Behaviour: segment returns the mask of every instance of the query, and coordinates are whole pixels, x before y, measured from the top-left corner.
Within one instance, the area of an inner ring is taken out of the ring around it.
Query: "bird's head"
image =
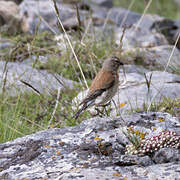
[[[117,71],[120,65],[124,65],[123,64],[118,57],[114,56],[112,57],[111,57],[105,60],[103,64],[103,68],[109,71],[113,71],[111,72],[116,71]]]

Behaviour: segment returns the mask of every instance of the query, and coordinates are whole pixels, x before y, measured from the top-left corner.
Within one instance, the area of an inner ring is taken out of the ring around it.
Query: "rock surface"
[[[147,48],[159,46],[164,45],[168,45],[168,42],[164,36],[164,35],[157,32],[152,32],[148,29],[142,28],[138,28],[136,31],[135,28],[130,28],[132,29],[127,29],[123,39],[123,48],[124,50],[128,50],[134,48]],[[116,31],[115,35],[116,37],[116,42],[119,46],[120,44],[120,39],[122,35],[122,28],[117,28]]]
[[[0,92],[2,92],[3,85],[6,80],[5,86],[6,92],[10,93],[11,95],[15,95],[20,92],[30,91],[34,91],[31,88],[21,82],[22,81],[24,81],[28,83],[36,89],[41,93],[45,93],[49,94],[49,93],[63,88],[68,87],[72,89],[74,84],[72,80],[68,80],[56,74],[54,75],[49,73],[45,70],[38,70],[31,67],[30,65],[21,63],[13,62],[9,62],[7,65],[6,69],[7,73],[7,78],[4,72],[5,66],[6,66],[6,62],[2,61],[0,61],[0,83],[1,85]],[[28,62],[27,60],[26,63]]]
[[[20,4],[23,0],[5,0],[8,1],[12,1],[16,3],[16,4]],[[3,0],[0,0],[1,1]]]
[[[26,18],[20,15],[20,10],[18,6],[14,2],[10,1],[0,1],[0,22],[1,32],[5,31],[10,34],[15,34],[21,32],[27,32],[29,29],[29,27],[27,23]]]
[[[179,62],[180,56],[180,51],[176,48],[173,50],[174,47],[170,45],[160,45],[162,46],[158,46],[147,48],[132,48],[128,50],[125,50],[122,55],[123,59],[125,62],[129,62],[131,64],[133,63],[138,65],[142,65],[147,68],[151,70],[155,70],[153,69],[160,70],[165,70],[172,73],[176,73],[180,67],[180,60]],[[171,57],[172,50],[173,51],[173,53]]]
[[[168,19],[164,18],[164,19],[159,20],[155,22],[154,23],[152,26],[153,29],[156,29],[156,31],[162,33],[160,34],[164,34],[167,39],[169,43],[174,45],[178,37],[178,35],[180,32],[180,22],[179,18],[178,20],[173,20],[175,21]],[[177,44],[177,48],[180,49],[180,40],[178,40]]]
[[[10,180],[17,179],[40,179],[42,178],[51,180],[60,179],[64,180],[69,179],[118,179],[125,178],[130,179],[134,178],[143,179],[175,179],[179,176],[180,166],[180,162],[179,158],[172,158],[173,156],[179,157],[179,151],[175,149],[171,150],[167,148],[157,151],[154,157],[149,156],[127,155],[124,154],[126,144],[129,143],[127,138],[122,131],[125,131],[133,124],[135,128],[139,128],[143,131],[148,131],[151,137],[160,130],[173,130],[180,134],[180,119],[173,117],[166,113],[146,113],[142,114],[134,114],[131,116],[124,116],[122,121],[122,117],[110,118],[93,118],[83,122],[79,125],[75,127],[70,127],[62,129],[51,129],[23,137],[0,145],[0,166],[1,170],[0,175],[1,179],[6,179]],[[169,161],[162,160],[159,155],[163,153],[163,151],[167,154],[165,158]],[[158,121],[159,118],[164,118],[163,122]],[[157,128],[157,130],[153,132],[152,128]]]
[[[180,76],[168,73],[169,72],[153,71],[145,74],[150,83],[150,88],[148,93],[148,88],[146,82],[145,76],[140,74],[134,73],[127,73],[126,78],[126,82],[124,85],[120,84],[119,88],[119,92],[115,95],[114,100],[117,106],[118,108],[121,104],[125,104],[124,108],[120,108],[120,111],[124,111],[131,110],[139,108],[143,108],[144,105],[149,106],[151,102],[159,103],[160,102],[165,98],[169,98],[173,99],[180,98]],[[122,81],[123,75],[124,74],[120,74],[120,77]],[[152,77],[150,81],[150,77],[152,73]],[[115,114],[115,109],[114,112]]]
[[[55,30],[54,31],[58,32],[57,21],[57,17],[56,17],[52,1],[47,0],[43,1],[41,0],[37,2],[36,0],[25,0],[19,5],[22,16],[23,15],[27,14],[28,17],[27,20],[30,27],[30,32],[33,34],[38,24],[39,23],[40,23],[39,27],[39,31],[43,31],[46,30],[51,31],[51,28]],[[72,17],[76,17],[76,9],[70,4],[65,4],[58,1],[57,0],[57,5],[59,10],[61,13],[61,19],[63,22],[69,18]],[[42,22],[40,22],[40,17],[42,18]]]

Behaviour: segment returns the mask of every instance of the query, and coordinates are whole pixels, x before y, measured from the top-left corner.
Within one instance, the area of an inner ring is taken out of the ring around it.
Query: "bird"
[[[96,107],[98,106],[102,106],[109,102],[113,97],[116,93],[118,89],[119,81],[118,70],[120,65],[124,65],[123,64],[118,57],[114,56],[108,58],[104,61],[101,69],[93,80],[90,87],[87,95],[82,101],[79,105],[80,106],[82,106],[74,116],[75,119],[77,119],[81,113],[85,111],[87,108],[95,105]]]

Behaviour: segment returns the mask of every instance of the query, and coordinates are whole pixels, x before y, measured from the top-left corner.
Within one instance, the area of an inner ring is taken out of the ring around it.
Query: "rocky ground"
[[[122,69],[119,73],[120,77],[119,91],[113,99],[115,103],[111,104],[106,114],[88,119],[84,116],[85,121],[74,127],[54,128],[42,131],[10,141],[0,145],[0,179],[53,179],[154,179],[170,179],[174,180],[180,178],[180,46],[180,41],[174,46],[180,31],[180,21],[168,19],[157,15],[145,14],[142,19],[141,14],[113,6],[112,1],[104,0],[97,1],[93,0],[85,0],[78,3],[79,18],[85,31],[86,36],[82,38],[82,44],[75,42],[73,35],[79,31],[79,22],[77,18],[77,9],[72,1],[58,0],[57,4],[61,19],[74,47],[77,51],[82,64],[85,75],[88,80],[93,78],[92,63],[83,62],[86,56],[91,57],[95,67],[100,67],[101,61],[99,57],[103,59],[109,55],[120,55],[126,71],[125,76]],[[0,30],[4,35],[0,36],[0,93],[16,97],[20,93],[34,92],[34,88],[41,94],[47,94],[51,95],[59,89],[66,92],[67,86],[72,97],[72,91],[80,92],[76,87],[78,83],[82,85],[79,69],[73,66],[73,75],[68,61],[74,58],[72,54],[64,55],[68,50],[67,45],[57,24],[57,18],[54,11],[52,1],[42,0],[4,1],[0,0]],[[82,91],[70,102],[63,101],[55,122],[59,121],[63,127],[62,117],[73,122],[73,115],[77,108],[77,103],[83,98],[87,91]],[[17,33],[30,33],[28,37],[19,41],[10,39],[6,34],[16,37]],[[101,41],[99,48],[95,47],[93,53],[89,56],[89,39],[95,41],[96,45]],[[51,35],[45,35],[43,40],[36,34],[48,31]],[[111,46],[102,45],[107,39],[114,40]],[[125,24],[127,28],[121,44],[120,40]],[[48,43],[36,46],[36,41]],[[58,55],[57,64],[53,65],[55,60],[54,55]],[[94,116],[94,109],[89,109],[90,114]],[[50,105],[54,108],[55,104],[48,101]],[[103,46],[103,51],[95,51]],[[40,112],[35,121],[39,121]],[[23,126],[23,122],[18,122],[19,126]],[[5,112],[1,105],[0,111]],[[23,118],[26,112],[22,111]],[[35,113],[33,107],[31,113]],[[38,69],[36,64],[38,59]],[[63,95],[58,99],[63,99]],[[4,128],[0,128],[4,133]],[[86,51],[81,50],[85,47]],[[123,44],[122,48],[118,48]],[[30,125],[29,121],[26,125]],[[48,67],[53,67],[53,70]]]
[[[177,149],[180,148],[180,123],[179,119],[172,116],[166,113],[140,113],[127,116],[112,118],[101,118],[97,117],[85,121],[78,126],[61,129],[51,129],[23,137],[0,145],[0,166],[1,170],[0,175],[1,179],[53,179],[124,179],[178,179],[180,172],[180,168],[179,164],[180,160],[180,151]],[[151,153],[145,152],[140,155],[132,155],[135,150],[131,150],[131,154],[126,153],[129,142],[129,140],[126,135],[128,127],[141,133],[147,133],[146,141],[151,137],[154,141],[155,146],[154,146]],[[163,136],[165,141],[155,141],[155,137],[160,137],[160,132],[163,131],[176,132],[177,134],[171,134]],[[172,148],[169,142],[171,138],[174,138],[173,143],[178,148]]]

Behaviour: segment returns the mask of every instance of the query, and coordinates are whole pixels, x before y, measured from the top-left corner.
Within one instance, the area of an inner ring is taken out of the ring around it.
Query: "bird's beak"
[[[121,66],[125,65],[120,61],[119,60],[119,65]]]

